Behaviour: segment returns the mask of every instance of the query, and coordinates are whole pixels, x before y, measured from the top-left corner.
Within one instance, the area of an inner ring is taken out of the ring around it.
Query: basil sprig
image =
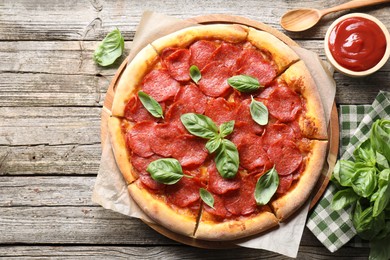
[[[108,66],[114,63],[116,59],[122,55],[124,50],[124,39],[119,30],[120,29],[116,29],[111,32],[107,34],[107,35],[99,45],[97,49],[96,49],[94,53],[93,58],[95,62],[102,66]]]
[[[214,198],[210,192],[203,188],[200,188],[199,191],[200,196],[203,201],[204,202],[209,206],[214,209]]]
[[[138,94],[138,96],[141,102],[147,111],[153,116],[157,118],[164,118],[163,113],[163,111],[161,105],[154,99],[144,92],[143,91],[139,91]]]
[[[190,113],[181,115],[181,120],[186,129],[193,135],[203,138],[208,139],[208,141],[205,146],[210,154],[216,152],[215,160],[217,169],[220,175],[224,178],[233,178],[237,174],[239,163],[239,155],[236,146],[230,141],[224,138],[233,132],[234,128],[234,120],[223,123],[217,128],[216,124],[208,117],[200,114]]]
[[[199,69],[196,65],[192,65],[189,70],[190,76],[193,81],[197,84],[201,78],[201,73]]]
[[[256,78],[250,76],[244,75],[235,75],[237,76],[230,77],[227,81],[230,86],[236,89],[241,92],[252,92],[257,90],[261,87],[263,87]]]
[[[250,111],[252,119],[258,124],[264,126],[262,125],[267,125],[268,121],[268,110],[266,106],[261,102],[256,100],[252,97],[251,96],[252,100],[250,106]]]
[[[193,176],[184,175],[180,164],[179,161],[173,158],[162,158],[164,159],[159,159],[152,162],[148,165],[147,170],[151,175],[151,177],[155,180],[160,183],[171,185],[177,183],[183,176],[191,178]]]
[[[259,178],[256,184],[255,190],[255,194],[254,194],[257,205],[266,205],[271,199],[276,192],[279,185],[279,177],[274,165],[274,167],[271,169],[265,174]]]

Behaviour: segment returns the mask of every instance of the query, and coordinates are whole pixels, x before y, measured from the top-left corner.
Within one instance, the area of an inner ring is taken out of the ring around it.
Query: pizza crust
[[[191,211],[184,209],[179,209],[175,210],[167,204],[161,196],[153,195],[144,188],[140,188],[138,182],[134,182],[128,186],[128,190],[131,196],[140,208],[144,212],[151,218],[159,224],[172,231],[186,236],[193,237],[194,232],[196,227],[197,215],[194,215]]]
[[[195,238],[204,240],[217,241],[224,241],[233,240],[257,234],[263,232],[272,228],[278,226],[278,220],[272,212],[268,211],[264,211],[255,216],[243,217],[239,219],[235,220],[230,220],[222,222],[215,222],[211,220],[207,220],[209,217],[209,213],[203,211],[202,216],[197,229],[195,233]]]
[[[155,40],[151,44],[159,54],[167,47],[188,47],[192,43],[200,39],[218,39],[223,40],[227,42],[236,43],[245,41],[247,37],[247,32],[248,28],[245,26],[234,24],[229,25],[225,24],[215,24],[211,25],[206,25],[189,27]]]
[[[114,154],[117,165],[125,180],[127,184],[134,182],[138,176],[132,166],[130,160],[130,155],[127,149],[126,144],[125,136],[122,130],[122,123],[127,123],[121,119],[114,117],[110,117],[108,120],[108,128],[109,132],[110,140]],[[126,129],[131,129],[131,123]]]
[[[304,136],[313,139],[325,140],[328,138],[327,133],[327,124],[321,99],[314,81],[304,62],[302,60],[292,65],[281,75],[281,79],[285,81],[289,87],[301,94],[301,95],[305,102],[306,109],[303,114],[299,119],[300,128]]]
[[[271,205],[276,216],[280,221],[284,221],[295,212],[306,202],[320,175],[324,164],[327,150],[327,141],[311,140],[311,149],[305,169],[302,173],[297,183],[285,194],[271,203]]]
[[[289,66],[295,62],[299,60],[298,55],[287,45],[276,37],[269,33],[264,31],[260,31],[252,28],[249,28],[248,36],[247,39],[251,44],[255,46],[259,49],[270,53],[278,68],[278,73],[282,72]]]
[[[120,78],[117,86],[115,90],[115,94],[111,111],[112,111],[112,115],[119,117],[124,117],[125,108],[129,100],[137,91],[138,87],[141,83],[143,78],[158,58],[158,54],[151,45],[147,45],[146,47],[141,50],[127,66]]]

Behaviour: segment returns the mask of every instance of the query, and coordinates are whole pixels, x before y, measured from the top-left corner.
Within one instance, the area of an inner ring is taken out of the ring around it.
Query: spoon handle
[[[366,6],[374,5],[383,3],[390,2],[390,0],[353,0],[340,5],[336,6],[326,9],[324,9],[320,11],[322,15],[325,15],[329,13],[343,10],[361,7]]]

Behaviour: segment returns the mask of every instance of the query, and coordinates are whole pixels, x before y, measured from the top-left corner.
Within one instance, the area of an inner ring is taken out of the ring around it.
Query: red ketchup
[[[345,68],[354,71],[365,71],[375,66],[382,58],[386,49],[386,40],[385,35],[379,26],[372,21],[365,18],[357,17],[352,17],[342,21],[335,26],[331,32],[329,38],[329,48],[333,57],[337,62],[339,64]]]

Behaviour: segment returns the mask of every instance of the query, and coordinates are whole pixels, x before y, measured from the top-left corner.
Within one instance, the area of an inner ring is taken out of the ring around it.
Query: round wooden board
[[[320,177],[312,193],[312,198],[310,206],[310,210],[313,208],[321,197],[329,182],[329,179],[336,161],[337,157],[339,142],[339,125],[336,104],[333,104],[330,121],[328,128],[329,139],[328,148],[328,159],[324,166],[323,173]],[[244,17],[219,14],[211,15],[200,16],[188,19],[187,21],[201,24],[224,23],[230,23],[240,24],[248,26],[271,33],[272,34],[290,46],[299,46],[296,42],[281,32],[263,23],[249,19]],[[169,230],[159,225],[146,222],[145,223],[161,234],[171,239],[184,244],[201,248],[214,249],[219,249],[237,247],[234,241],[227,242],[205,241],[180,235]],[[106,138],[108,134],[107,121],[111,114],[111,109],[116,86],[131,57],[129,55],[122,63],[118,69],[111,82],[106,94],[101,115],[101,135],[102,149],[105,145]]]

